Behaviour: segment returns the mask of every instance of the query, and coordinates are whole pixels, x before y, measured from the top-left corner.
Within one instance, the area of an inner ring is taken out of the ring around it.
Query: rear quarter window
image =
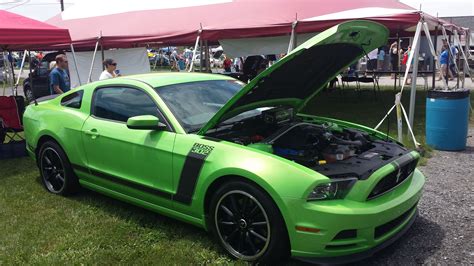
[[[80,90],[65,96],[61,99],[61,105],[66,107],[79,109],[81,106],[83,96],[83,92],[84,91]]]

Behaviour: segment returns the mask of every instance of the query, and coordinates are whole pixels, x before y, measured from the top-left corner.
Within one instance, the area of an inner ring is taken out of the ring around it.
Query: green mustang
[[[224,75],[188,73],[169,73],[129,76],[91,83],[59,96],[42,99],[26,108],[24,123],[28,152],[37,162],[44,185],[49,192],[62,195],[73,193],[81,186],[198,226],[212,232],[225,250],[235,258],[256,262],[273,262],[290,255],[303,261],[330,263],[351,261],[369,256],[394,241],[404,233],[414,221],[425,178],[416,168],[419,154],[404,147],[384,134],[364,126],[332,119],[302,114],[302,108],[342,70],[370,51],[385,44],[389,31],[382,25],[366,21],[353,21],[338,25],[321,33],[304,43],[245,85]]]

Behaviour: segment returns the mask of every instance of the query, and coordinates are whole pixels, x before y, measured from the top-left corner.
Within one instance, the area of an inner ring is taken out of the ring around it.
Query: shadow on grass
[[[88,189],[83,188],[76,194],[69,197],[70,199],[97,209],[108,214],[108,216],[120,219],[141,228],[145,228],[158,231],[170,240],[189,240],[195,242],[202,242],[202,246],[210,246],[214,249],[224,253],[214,240],[211,234],[200,228],[146,209],[99,193]],[[41,183],[40,179],[36,180]]]

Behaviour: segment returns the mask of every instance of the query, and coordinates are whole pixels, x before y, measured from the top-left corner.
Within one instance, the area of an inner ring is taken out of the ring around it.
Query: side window
[[[39,76],[43,76],[48,74],[48,70],[49,66],[47,61],[41,61],[38,67],[37,71]]]
[[[61,105],[67,107],[79,109],[81,106],[83,95],[83,91],[81,90],[76,92],[75,92],[63,97],[61,100]]]
[[[123,87],[106,87],[104,88],[100,88],[95,90],[93,98],[92,113],[95,117],[124,122],[125,122],[131,117],[141,115],[153,115],[163,120],[159,113],[156,105],[152,98],[144,92],[138,89]]]

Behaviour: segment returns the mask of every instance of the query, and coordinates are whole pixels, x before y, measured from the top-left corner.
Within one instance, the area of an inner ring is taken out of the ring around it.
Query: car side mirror
[[[142,116],[138,116],[130,117],[127,121],[127,127],[131,129],[144,130],[164,130],[166,127],[166,125],[160,122],[158,118],[152,115],[140,115]]]

